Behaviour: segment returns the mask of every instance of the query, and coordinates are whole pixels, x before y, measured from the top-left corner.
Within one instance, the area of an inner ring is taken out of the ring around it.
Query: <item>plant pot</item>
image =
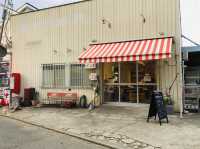
[[[38,103],[39,105],[39,101],[37,100],[32,100],[31,103],[32,101],[32,106],[37,106]]]
[[[169,115],[174,113],[173,105],[166,105],[166,108],[167,112]]]

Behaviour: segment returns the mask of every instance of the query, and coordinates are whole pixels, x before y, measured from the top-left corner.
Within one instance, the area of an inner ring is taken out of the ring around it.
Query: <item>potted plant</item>
[[[167,95],[164,95],[164,103],[168,114],[173,114],[174,110],[173,109],[173,102],[171,96],[169,94],[165,94]]]
[[[39,92],[35,92],[33,100],[30,102],[32,102],[32,106],[37,106],[39,103],[39,99],[38,101],[39,96]]]

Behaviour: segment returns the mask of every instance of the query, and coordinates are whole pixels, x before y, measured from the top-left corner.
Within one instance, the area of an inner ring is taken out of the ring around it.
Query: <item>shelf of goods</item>
[[[0,62],[0,105],[4,105],[2,106],[8,105],[10,98],[9,79],[10,81],[9,77],[10,79],[9,68],[9,63],[7,62]]]
[[[200,67],[190,67],[185,70],[185,93],[184,104],[184,108],[187,110],[194,110],[199,111],[200,107],[199,105],[200,97]]]

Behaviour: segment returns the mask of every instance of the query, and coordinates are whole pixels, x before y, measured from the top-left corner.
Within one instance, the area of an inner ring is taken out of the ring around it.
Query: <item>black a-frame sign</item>
[[[166,119],[168,124],[168,119],[167,112],[166,108],[164,104],[163,96],[162,92],[156,91],[154,91],[152,95],[152,97],[151,101],[148,115],[147,122],[149,122],[149,119],[153,117],[155,118],[155,121],[157,116],[158,116],[160,124],[160,125],[162,124],[161,120],[162,122],[162,119]]]

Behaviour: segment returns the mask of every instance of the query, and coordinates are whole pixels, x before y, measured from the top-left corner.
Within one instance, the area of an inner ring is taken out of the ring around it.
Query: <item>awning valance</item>
[[[120,42],[110,43],[96,44],[90,45],[88,49],[81,54],[79,58],[80,63],[91,63],[108,62],[112,62],[133,61],[137,61],[152,60],[169,58],[171,57],[172,49],[172,43],[173,37],[168,37],[170,38],[149,39],[133,41]]]

